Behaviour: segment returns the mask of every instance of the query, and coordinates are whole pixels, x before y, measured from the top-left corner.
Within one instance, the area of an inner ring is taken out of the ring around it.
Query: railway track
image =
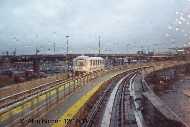
[[[123,127],[127,125],[130,127],[137,127],[137,126],[134,114],[133,113],[133,109],[131,105],[130,98],[131,100],[128,87],[129,89],[129,81],[136,73],[136,71],[131,71],[133,72],[130,72],[121,79],[120,80],[116,80],[112,85],[108,85],[108,86],[103,92],[96,102],[95,103],[93,107],[88,114],[87,119],[88,122],[82,125],[84,126],[81,127],[100,127],[98,126],[105,127]]]
[[[0,109],[4,108],[21,101],[30,97],[34,95],[38,95],[37,94],[52,88],[58,85],[70,82],[74,80],[80,80],[80,79],[85,77],[88,76],[93,75],[93,72],[92,74],[80,75],[72,79],[64,80],[59,80],[52,82],[40,85],[40,86],[33,88],[29,90],[28,90],[15,94],[2,98],[0,98]],[[120,66],[116,67],[109,68],[102,73],[112,71],[121,68]],[[98,71],[95,73],[99,73]]]
[[[100,120],[102,118],[98,117],[101,116],[102,111],[101,113],[102,110],[103,112],[103,108],[106,104],[106,102],[107,102],[111,92],[113,89],[115,85],[116,82],[117,84],[117,80],[113,79],[112,79],[111,83],[109,83],[108,87],[98,96],[100,96],[96,102],[95,103],[87,117],[88,122],[83,124],[82,127],[87,127],[96,126],[100,126],[98,125],[97,125],[96,121]]]
[[[87,75],[82,75],[84,76],[79,76],[73,79],[63,80],[58,80],[54,82],[52,82],[45,84],[39,86],[31,89],[29,90],[24,91],[19,93],[8,96],[0,99],[0,109],[4,108],[16,103],[28,98],[34,95],[38,95],[37,94],[52,88],[56,86],[61,84],[65,84],[70,82],[74,80],[78,80],[86,76]]]
[[[108,70],[102,71],[104,72],[99,71],[92,73],[88,74],[78,75],[77,77],[65,80],[59,80],[52,82],[40,85],[40,86],[33,88],[29,90],[24,91],[19,93],[8,96],[0,99],[0,109],[5,108],[11,105],[21,101],[30,97],[34,95],[36,95],[43,92],[44,91],[45,91],[61,84],[65,84],[73,81],[74,80],[80,80],[86,77],[87,77],[89,81],[89,77],[90,77],[94,78],[94,74],[102,73],[111,71],[116,70],[117,70],[117,67],[114,68],[109,68]]]
[[[34,88],[30,90],[28,90],[12,95],[8,96],[4,98],[0,99],[0,108],[2,108],[6,107],[15,103],[23,100],[31,96],[46,90],[52,87],[57,84],[62,83],[59,81],[55,81],[57,82],[54,82],[42,85]]]
[[[68,80],[61,80],[45,84],[39,86],[32,89],[28,90],[12,95],[5,97],[0,99],[0,109],[7,107],[13,104],[21,101],[27,98],[42,92],[47,90],[51,88],[56,86],[57,85],[65,83],[71,81],[69,80],[74,80],[72,79]],[[120,67],[112,67],[114,68],[109,68],[107,71],[113,70],[118,68]],[[78,79],[82,77],[77,77],[74,79]],[[147,67],[149,67],[148,65]]]
[[[115,98],[114,103],[112,110],[112,114],[111,118],[110,127],[126,127],[124,126],[133,127],[137,127],[136,118],[135,120],[134,110],[132,104],[133,103],[131,98],[130,95],[129,87],[130,83],[129,83],[131,78],[137,73],[134,73],[126,77],[122,82],[118,88]]]
[[[143,92],[145,92],[148,87],[143,85],[145,84],[143,82],[142,84],[143,78],[143,74],[139,73],[138,68],[137,70],[129,72],[127,75],[120,79],[114,87],[114,88],[110,89],[109,86],[104,92],[106,93],[107,91],[112,92],[108,95],[104,94],[101,96],[99,98],[96,102],[93,107],[88,114],[87,120],[87,124],[83,125],[83,127],[100,127],[98,126],[105,127],[148,127],[150,126],[146,123],[149,121],[145,121],[143,111],[144,108],[143,103]],[[163,120],[162,122],[166,122],[168,120],[164,121],[163,119],[166,117],[162,116],[161,116],[160,120]],[[153,123],[154,126],[157,126],[157,124]],[[104,105],[102,104],[107,103]]]
[[[0,120],[3,126],[6,125],[14,126],[15,122],[17,124],[21,118],[26,118],[30,119],[31,118],[35,118],[34,116],[40,112],[43,113],[47,112],[47,109],[51,108],[60,102],[61,102],[61,97],[65,97],[72,92],[75,91],[75,88],[81,87],[87,83],[88,82],[106,73],[107,74],[111,74],[121,70],[123,68],[114,68],[114,69],[97,72],[89,73],[91,74],[81,75],[72,79],[63,81],[58,81],[46,84],[43,85],[30,90],[26,91],[0,99],[0,107],[1,114],[0,112],[1,117]],[[12,120],[11,124],[8,123]]]

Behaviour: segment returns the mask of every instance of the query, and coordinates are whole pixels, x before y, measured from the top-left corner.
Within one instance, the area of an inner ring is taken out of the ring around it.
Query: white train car
[[[95,57],[83,56],[79,56],[73,59],[73,71],[76,73],[87,73],[96,71],[101,70],[103,70],[105,66],[105,62],[103,58],[101,57]]]

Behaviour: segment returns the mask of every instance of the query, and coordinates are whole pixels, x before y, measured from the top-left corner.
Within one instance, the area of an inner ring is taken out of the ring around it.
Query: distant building
[[[137,54],[139,55],[143,55],[146,54],[142,51],[137,51]]]
[[[190,47],[181,47],[183,48],[179,48],[176,50],[177,54],[190,54]]]

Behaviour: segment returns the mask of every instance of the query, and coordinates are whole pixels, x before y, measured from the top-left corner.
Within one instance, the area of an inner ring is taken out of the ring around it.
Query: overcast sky
[[[98,36],[101,35],[101,50],[105,53],[120,53],[133,52],[140,49],[149,50],[159,50],[177,46],[183,46],[190,38],[190,1],[186,0],[0,0],[0,52],[3,52],[7,50],[11,51],[15,48],[17,49],[17,53],[22,54],[29,54],[34,53],[35,48],[39,48],[42,53],[48,53],[53,52],[53,42],[56,42],[56,53],[65,53],[66,49],[66,35],[70,35],[69,42],[69,51],[73,53],[93,53],[98,52]]]

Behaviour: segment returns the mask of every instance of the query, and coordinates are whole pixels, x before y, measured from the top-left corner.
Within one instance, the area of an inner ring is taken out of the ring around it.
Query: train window
[[[84,66],[84,61],[77,61],[76,65],[77,63],[77,66]]]

